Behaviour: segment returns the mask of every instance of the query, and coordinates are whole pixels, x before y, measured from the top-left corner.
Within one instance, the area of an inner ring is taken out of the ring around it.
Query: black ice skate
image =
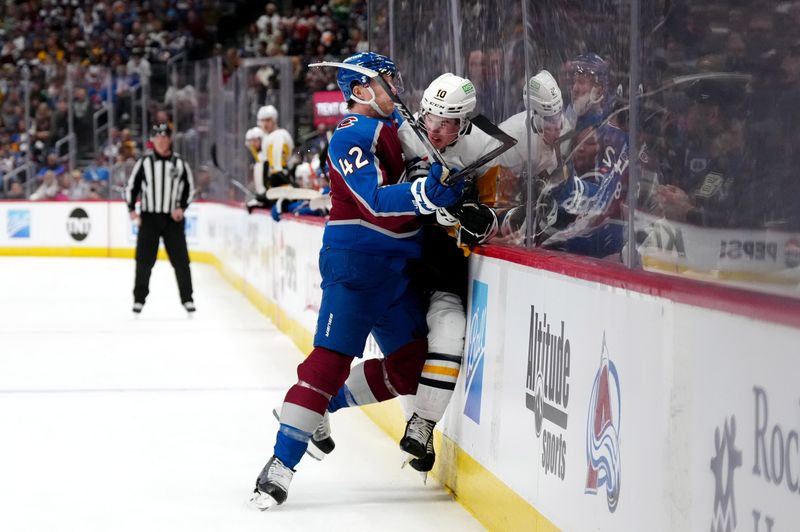
[[[253,495],[250,500],[253,505],[262,511],[281,504],[285,501],[288,495],[288,491],[294,472],[294,471],[283,464],[276,456],[272,456],[263,469],[257,480]]]
[[[409,461],[409,465],[415,470],[422,473],[427,473],[431,471],[435,462],[435,453],[433,445],[433,438],[430,438],[426,447],[426,453],[424,457],[420,458],[413,458]]]
[[[329,418],[329,414],[326,410],[322,419],[312,435],[310,442],[313,446],[309,446],[305,453],[316,460],[321,461],[324,457],[332,452],[335,447],[335,443],[331,436],[331,430]],[[273,409],[273,416],[280,422],[280,417],[277,409]]]
[[[407,423],[404,436],[400,441],[400,448],[407,453],[419,459],[423,459],[426,455],[426,451],[428,444],[432,439],[435,422],[424,419],[414,413]]]

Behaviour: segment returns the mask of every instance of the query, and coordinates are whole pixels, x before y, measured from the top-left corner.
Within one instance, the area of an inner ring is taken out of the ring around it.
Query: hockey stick
[[[480,157],[472,163],[468,165],[454,174],[449,175],[445,180],[445,184],[451,184],[462,178],[466,177],[489,162],[516,145],[518,141],[503,131],[483,115],[479,114],[469,120],[481,130],[500,142],[501,145]]]
[[[383,77],[377,72],[362,66],[339,62],[333,62],[325,61],[323,62],[309,64],[309,67],[332,67],[348,69],[365,75],[368,77],[377,81],[388,95],[395,105],[398,111],[409,124],[412,130],[428,151],[434,161],[446,168],[448,167],[442,155],[435,147],[428,138],[426,133],[419,124],[411,112],[394,92]],[[448,185],[446,177],[444,183]]]
[[[257,196],[241,182],[233,178],[229,178],[232,184],[241,191],[249,198],[254,198]]]
[[[332,206],[330,194],[323,194],[315,198],[311,198],[309,201],[309,207],[314,210],[330,210]]]
[[[281,186],[279,187],[273,187],[267,190],[266,195],[267,199],[272,200],[282,199],[297,200],[309,200],[317,198],[322,195],[319,191],[305,188],[299,188],[288,186]]]
[[[216,143],[211,145],[210,150],[211,159],[213,166],[222,173],[225,178],[226,176],[234,186],[244,193],[247,198],[255,198],[256,194],[239,181],[233,178],[219,165],[217,155]]]

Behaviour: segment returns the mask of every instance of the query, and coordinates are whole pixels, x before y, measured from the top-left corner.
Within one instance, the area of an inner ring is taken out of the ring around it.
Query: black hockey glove
[[[287,171],[283,170],[269,174],[269,188],[283,186],[291,183],[290,175]]]
[[[483,244],[490,240],[498,231],[498,224],[497,217],[493,209],[485,205],[475,202],[470,202],[460,205],[456,214],[460,224],[457,234],[459,245],[473,246]]]
[[[419,178],[422,178],[427,176],[430,170],[430,162],[419,157],[414,157],[405,163],[406,170],[405,175],[401,182],[412,182]]]

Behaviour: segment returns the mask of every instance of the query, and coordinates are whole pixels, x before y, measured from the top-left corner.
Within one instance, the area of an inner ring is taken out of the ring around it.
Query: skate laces
[[[427,445],[432,433],[433,424],[430,422],[420,417],[415,413],[408,422],[408,426],[406,432],[406,436]]]
[[[330,423],[328,412],[325,412],[319,424],[315,430],[312,436],[313,440],[320,441],[330,437],[331,432],[331,428]]]
[[[267,481],[276,484],[287,491],[293,476],[293,471],[282,463],[278,458],[274,457],[273,458],[270,463],[267,473]]]

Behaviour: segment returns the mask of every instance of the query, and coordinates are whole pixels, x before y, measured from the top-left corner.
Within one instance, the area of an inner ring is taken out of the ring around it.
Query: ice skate
[[[132,307],[132,311],[136,317],[141,314],[143,307],[144,303],[140,302],[135,302]]]
[[[427,484],[427,478],[428,474],[432,469],[435,462],[435,453],[433,445],[433,438],[430,438],[426,447],[426,453],[424,457],[420,458],[413,458],[408,461],[410,466],[421,474],[424,484]]]
[[[189,317],[192,317],[193,313],[197,310],[193,301],[186,301],[182,303],[182,304],[187,313],[188,313]]]
[[[400,441],[400,447],[402,450],[416,458],[421,459],[425,458],[427,446],[432,439],[435,422],[425,420],[414,413],[407,423],[404,436]]]
[[[263,469],[257,480],[253,495],[250,500],[253,505],[262,511],[281,504],[285,501],[288,495],[288,491],[294,472],[294,471],[283,464],[276,456],[272,456]]]
[[[329,417],[329,413],[325,412],[322,419],[312,435],[310,443],[314,445],[307,447],[306,454],[316,460],[321,461],[324,457],[332,452],[335,447],[335,443],[331,436],[331,431]],[[273,409],[273,416],[280,422],[280,417],[277,409]]]

